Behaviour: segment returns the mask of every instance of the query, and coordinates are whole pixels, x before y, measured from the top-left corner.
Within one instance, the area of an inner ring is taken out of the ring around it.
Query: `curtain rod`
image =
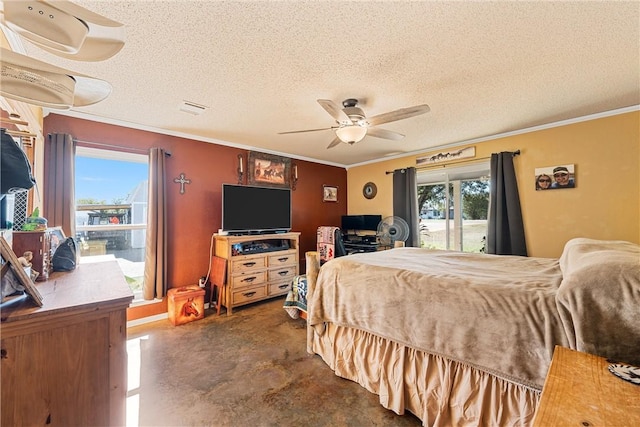
[[[416,167],[416,170],[421,170],[435,168],[443,168],[449,166],[453,166],[459,164],[477,161],[483,160],[487,160],[491,158],[490,156],[486,157],[462,160],[455,162],[443,164],[436,164],[419,167]],[[512,153],[514,157],[520,155],[520,150],[518,149]],[[394,173],[394,171],[385,171],[385,174],[390,174]],[[403,169],[405,168],[400,168]]]
[[[73,138],[74,142],[79,143],[101,147],[115,148],[128,151],[129,152],[136,152],[141,153],[148,154],[149,150],[147,149],[141,149],[137,148],[120,146],[116,145],[109,144],[90,141],[81,140]],[[165,155],[170,156],[172,155],[171,152],[165,151]]]

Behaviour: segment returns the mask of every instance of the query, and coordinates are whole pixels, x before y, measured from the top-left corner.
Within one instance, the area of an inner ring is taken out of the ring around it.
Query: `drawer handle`
[[[278,258],[279,263],[280,262],[284,262],[288,261],[289,257],[281,257],[283,258]]]
[[[248,292],[243,294],[243,296],[247,297],[247,298],[251,297],[257,293],[254,291],[252,292]]]
[[[287,270],[283,270],[285,271],[280,271],[277,273],[281,276],[285,276],[288,275],[289,271]]]
[[[287,284],[283,284],[279,286],[279,289],[285,289],[289,287],[289,285]]]
[[[250,277],[247,277],[241,280],[243,282],[252,282],[257,278],[254,276]]]
[[[251,267],[255,265],[257,263],[255,262],[247,262],[242,264],[246,267]]]

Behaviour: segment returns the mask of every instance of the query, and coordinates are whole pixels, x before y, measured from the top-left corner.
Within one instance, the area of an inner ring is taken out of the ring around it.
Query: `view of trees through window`
[[[460,250],[467,252],[484,252],[487,224],[487,219],[489,200],[489,180],[485,177],[475,179],[461,180],[453,180],[443,183],[424,184],[418,186],[418,204],[421,219],[420,223],[421,245],[426,248]]]

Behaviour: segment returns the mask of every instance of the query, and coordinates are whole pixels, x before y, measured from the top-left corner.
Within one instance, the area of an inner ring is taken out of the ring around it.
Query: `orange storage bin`
[[[204,318],[204,300],[205,290],[197,285],[191,285],[178,288],[173,288],[168,290],[168,313],[169,319],[174,326],[180,325]]]

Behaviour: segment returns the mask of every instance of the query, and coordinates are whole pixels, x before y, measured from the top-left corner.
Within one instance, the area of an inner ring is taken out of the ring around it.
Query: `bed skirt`
[[[439,356],[428,354],[360,330],[339,326],[329,323],[321,335],[312,330],[308,335],[308,352],[320,355],[336,375],[356,382],[371,392],[377,394],[382,406],[402,415],[406,409],[421,419],[424,426],[527,426],[532,424],[540,396],[540,391],[502,379],[464,364]]]

